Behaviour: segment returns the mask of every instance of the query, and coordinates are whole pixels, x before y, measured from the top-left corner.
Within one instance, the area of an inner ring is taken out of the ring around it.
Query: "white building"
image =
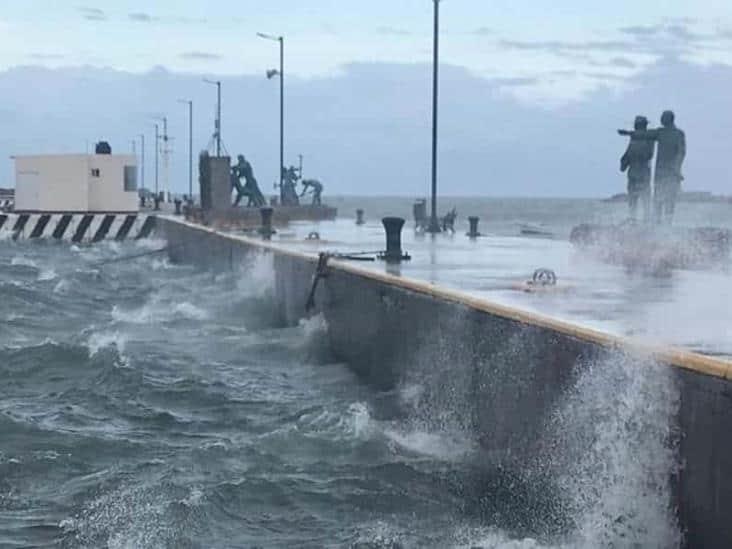
[[[137,176],[136,158],[134,155],[88,154],[71,154],[67,155],[15,156],[15,211],[62,212],[130,212],[138,210]]]

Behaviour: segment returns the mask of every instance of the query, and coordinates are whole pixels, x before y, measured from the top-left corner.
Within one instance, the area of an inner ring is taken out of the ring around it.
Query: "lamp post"
[[[141,143],[141,167],[140,172],[141,182],[141,186],[144,190],[145,186],[145,137],[144,133],[139,135]]]
[[[433,56],[433,77],[432,134],[432,163],[431,213],[430,222],[427,231],[431,233],[437,233],[441,232],[439,221],[437,215],[437,151],[438,129],[438,86],[439,64],[439,4],[440,0],[433,0],[434,4],[434,33]]]
[[[189,131],[189,144],[188,148],[189,156],[189,190],[188,197],[192,202],[193,174],[193,154],[192,150],[193,144],[193,101],[181,99],[177,101],[188,105]]]
[[[217,111],[215,123],[215,128],[214,137],[216,144],[216,156],[219,157],[221,156],[221,82],[207,79],[204,79],[203,82],[217,86]]]
[[[262,33],[256,33],[261,38],[279,42],[280,50],[280,67],[279,72],[275,71],[267,71],[267,77],[271,78],[279,74],[280,80],[280,167],[279,171],[280,189],[280,202],[282,204],[284,187],[284,36],[274,36]]]
[[[160,137],[159,130],[159,126],[156,122],[155,127],[155,164],[154,162],[155,170],[155,180],[154,178],[155,183],[154,187],[155,191],[155,196],[158,197],[159,187],[159,141]]]
[[[169,174],[169,153],[171,152],[168,148],[168,144],[169,140],[168,131],[167,116],[164,116],[155,118],[163,123],[163,132],[161,136],[159,133],[159,125],[156,124],[156,196],[159,192],[158,183],[158,152],[162,153],[163,163],[163,185],[164,197],[163,201],[166,202],[169,200],[169,182],[168,178]],[[163,141],[162,150],[159,150],[159,141]]]

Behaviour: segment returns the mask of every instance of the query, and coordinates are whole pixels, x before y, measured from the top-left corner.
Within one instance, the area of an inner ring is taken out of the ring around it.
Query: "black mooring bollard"
[[[481,236],[481,235],[478,231],[479,217],[475,216],[468,217],[470,227],[469,231],[466,235],[471,238],[475,238]]]
[[[401,244],[401,233],[405,220],[398,217],[384,217],[382,221],[386,234],[386,251],[382,257],[388,262],[399,262],[403,259],[408,259],[408,256],[402,253]]]
[[[356,223],[357,225],[361,225],[365,224],[364,217],[364,210],[362,209],[357,209],[356,212]]]
[[[260,234],[266,239],[269,239],[275,232],[272,228],[272,224],[273,208],[269,207],[260,207],[261,222],[261,226],[259,230]]]

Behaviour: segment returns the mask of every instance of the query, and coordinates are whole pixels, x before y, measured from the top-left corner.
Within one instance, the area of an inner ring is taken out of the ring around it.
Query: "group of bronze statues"
[[[321,197],[324,186],[316,179],[302,179],[300,168],[291,167],[282,169],[281,202],[283,206],[300,206],[300,199],[308,193],[312,195],[312,205],[321,205]],[[234,201],[234,206],[239,206],[243,198],[247,198],[246,207],[261,207],[266,205],[266,200],[260,189],[250,164],[243,155],[238,155],[238,163],[231,168],[231,181],[232,189],[236,191],[236,197]],[[296,188],[299,181],[302,185],[302,190],[299,195]]]
[[[321,199],[323,188],[322,183],[315,179],[302,179],[302,169],[291,166],[288,168],[282,167],[282,177],[281,200],[283,206],[296,206],[300,205],[300,199],[309,193],[312,197],[311,205],[322,205]],[[297,188],[298,181],[302,184],[302,191],[298,195]]]
[[[673,219],[676,202],[681,191],[681,183],[684,179],[681,169],[686,153],[685,133],[675,125],[675,117],[673,111],[664,111],[661,117],[661,127],[656,129],[648,129],[648,120],[643,116],[636,116],[633,130],[618,130],[619,135],[630,136],[630,141],[626,150],[621,159],[620,170],[627,173],[628,181],[628,199],[631,219],[636,220],[640,203],[643,214],[643,221],[647,223],[651,221],[651,204],[653,204],[653,218],[656,224],[670,224]],[[651,172],[650,163],[656,149],[656,159],[653,183],[653,198],[651,194]]]

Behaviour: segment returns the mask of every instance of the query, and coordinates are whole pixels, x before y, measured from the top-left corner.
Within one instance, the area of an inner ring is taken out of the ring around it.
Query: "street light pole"
[[[189,190],[188,197],[192,202],[193,176],[193,154],[192,150],[193,144],[193,100],[179,100],[180,103],[188,104],[189,110],[188,114],[189,116],[189,163]]]
[[[283,192],[284,174],[284,81],[285,77],[284,72],[284,39],[281,35],[279,38],[280,50],[280,191]]]
[[[141,181],[141,187],[145,189],[145,135],[140,133],[141,147],[141,167],[140,171]]]
[[[433,95],[432,116],[433,120],[432,129],[432,163],[431,214],[428,232],[433,233],[437,233],[441,232],[439,221],[437,215],[437,152],[438,130],[438,93],[439,89],[438,85],[439,67],[439,4],[440,0],[433,0],[434,4],[434,34],[433,57]]]
[[[159,132],[159,126],[156,122],[155,127],[155,188],[155,195],[157,198],[159,191],[159,141],[160,137]]]
[[[258,37],[278,42],[280,47],[280,67],[279,71],[280,83],[280,165],[279,173],[280,187],[280,204],[284,197],[284,108],[284,81],[285,77],[284,72],[284,36],[274,36],[262,33],[257,33]],[[268,77],[272,74],[268,72]]]

